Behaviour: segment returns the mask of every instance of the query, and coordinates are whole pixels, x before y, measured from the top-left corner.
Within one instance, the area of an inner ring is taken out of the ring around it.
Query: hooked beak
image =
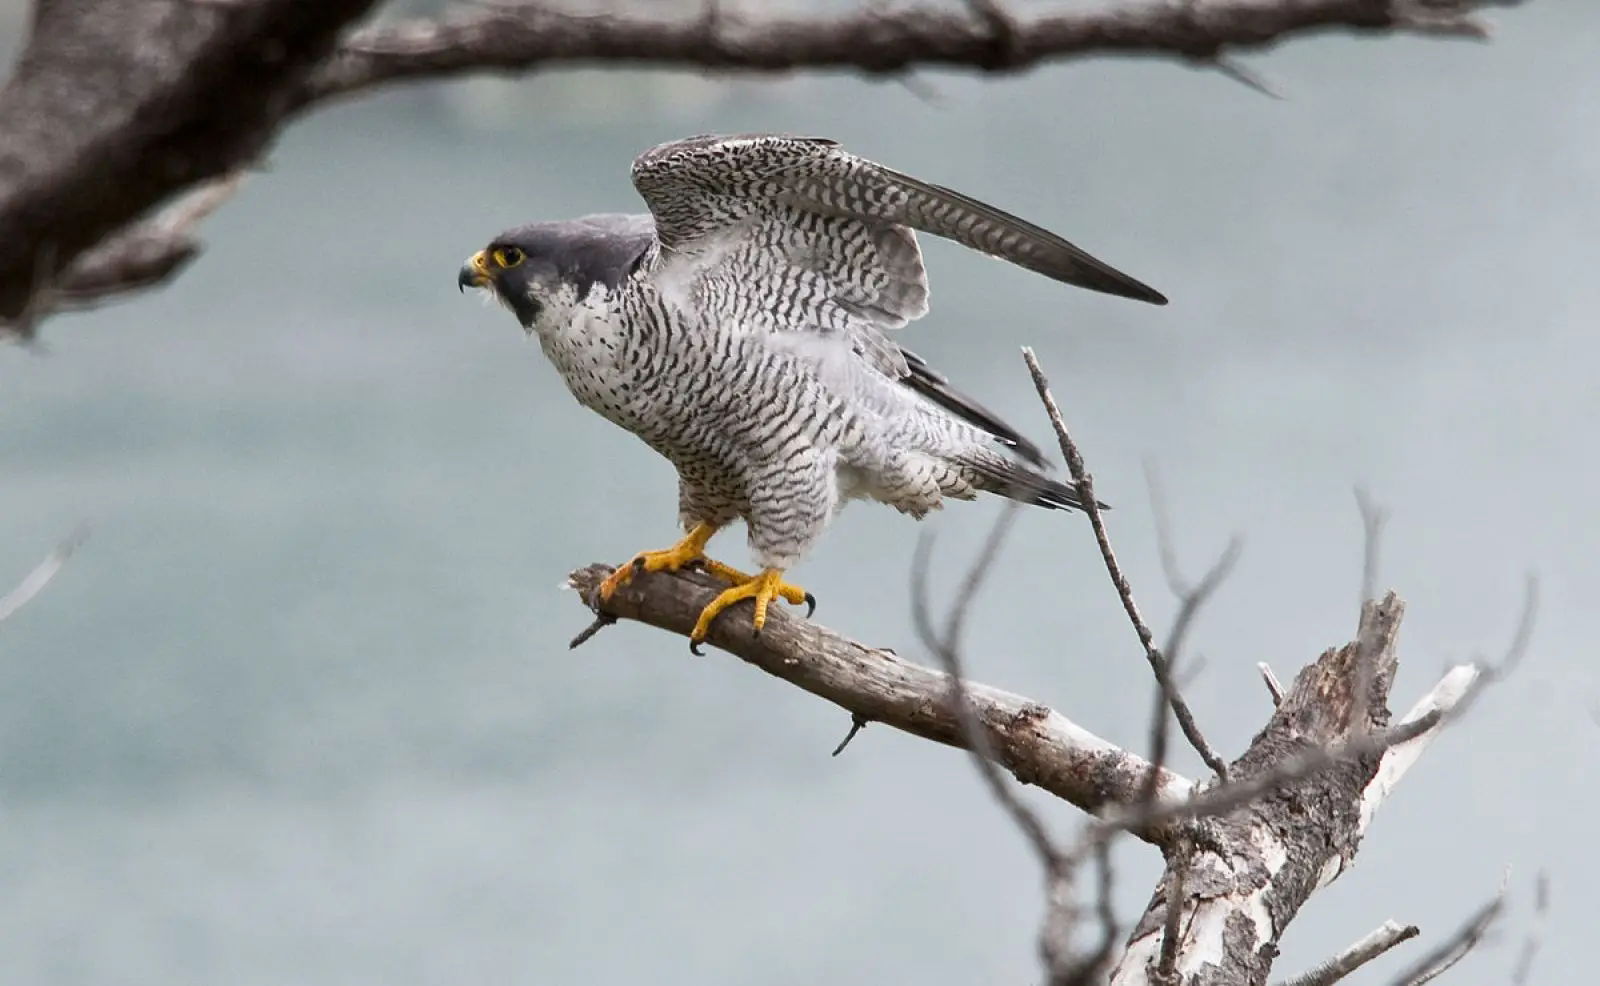
[[[480,250],[469,258],[462,266],[458,273],[458,289],[463,292],[469,286],[476,288],[490,287],[492,283],[488,268],[488,259],[485,251]]]

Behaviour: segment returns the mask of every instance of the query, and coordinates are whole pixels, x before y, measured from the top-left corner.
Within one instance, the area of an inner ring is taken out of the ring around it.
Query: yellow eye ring
[[[509,246],[493,249],[492,258],[500,268],[514,268],[524,261],[525,255],[521,249],[514,246]]]

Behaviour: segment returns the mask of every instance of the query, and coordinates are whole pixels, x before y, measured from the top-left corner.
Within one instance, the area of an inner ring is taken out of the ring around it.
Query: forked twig
[[[1032,349],[1025,346],[1022,351],[1039,396],[1052,424],[1108,572],[1145,653],[1146,658],[1186,738],[1219,780],[1226,784],[1228,776],[1227,766],[1205,739],[1191,711],[1173,682],[1167,660],[1155,645],[1153,634],[1143,619],[1133,597],[1131,587],[1116,558],[1094,493],[1093,482],[1078,448],[1068,431],[1061,413],[1051,393],[1048,381]]]

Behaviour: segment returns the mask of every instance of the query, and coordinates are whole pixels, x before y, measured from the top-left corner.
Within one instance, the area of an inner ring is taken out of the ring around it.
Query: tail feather
[[[972,473],[975,485],[984,490],[1027,504],[1053,509],[1083,509],[1083,502],[1075,488],[1045,476],[1023,464],[1001,456],[980,453],[957,458],[956,463]],[[1110,509],[1109,505],[1096,500],[1098,509]]]

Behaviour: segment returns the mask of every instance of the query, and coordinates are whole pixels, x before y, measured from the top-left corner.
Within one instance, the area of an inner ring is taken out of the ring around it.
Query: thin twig
[[[1257,667],[1262,677],[1264,683],[1270,694],[1275,707],[1281,705],[1284,697],[1283,687],[1269,665],[1265,662],[1258,662]]]
[[[851,713],[851,725],[846,735],[829,755],[835,757],[840,755],[860,731],[865,728],[869,720],[858,713]]]
[[[1144,466],[1148,498],[1150,503],[1159,561],[1170,591],[1179,600],[1188,595],[1192,587],[1182,573],[1177,556],[1170,515],[1167,505],[1164,486],[1157,468],[1153,462],[1146,460]]]
[[[1192,856],[1193,848],[1186,840],[1180,840],[1173,851],[1178,854],[1171,867],[1166,896],[1166,907],[1163,925],[1163,934],[1154,978],[1157,983],[1164,984],[1176,983],[1175,966],[1180,946],[1180,923],[1183,910],[1182,905],[1185,895],[1185,885]]]
[[[935,632],[928,602],[927,573],[931,568],[932,535],[926,532],[919,540],[913,563],[913,621],[920,640],[937,655],[949,681],[950,699],[966,737],[969,754],[989,791],[1011,817],[1036,852],[1045,875],[1046,915],[1039,932],[1039,949],[1050,983],[1060,983],[1073,964],[1069,946],[1077,914],[1071,886],[1077,860],[1060,851],[1041,819],[1014,792],[998,766],[987,726],[980,720],[967,692],[961,656],[961,642],[966,620],[978,592],[997,559],[1000,547],[1016,516],[1015,503],[1008,503],[994,523],[974,563],[969,567],[950,608],[942,634]]]
[[[1372,499],[1364,488],[1356,487],[1354,493],[1363,526],[1363,559],[1360,604],[1376,598],[1382,530],[1388,519],[1388,512]]]
[[[6,621],[34,598],[55,578],[72,554],[87,539],[88,527],[80,527],[65,539],[41,562],[22,579],[18,585],[0,599],[0,623]]]
[[[1097,900],[1096,913],[1101,929],[1101,937],[1094,951],[1087,956],[1082,964],[1087,972],[1099,969],[1108,959],[1119,938],[1119,929],[1113,904],[1114,874],[1111,863],[1109,842],[1103,841],[1096,846],[1095,854],[1097,873]]]
[[[1318,966],[1292,979],[1283,982],[1278,986],[1331,986],[1365,964],[1380,956],[1401,943],[1418,936],[1420,930],[1414,925],[1402,925],[1390,919],[1375,930]]]
[[[617,617],[604,613],[597,613],[592,622],[583,630],[578,633],[569,643],[569,649],[575,649],[587,642],[603,629],[617,622]]]
[[[1031,348],[1023,347],[1023,354],[1039,395],[1055,431],[1063,454],[1092,527],[1105,565],[1158,682],[1169,697],[1172,709],[1186,738],[1220,781],[1226,783],[1228,776],[1227,766],[1206,741],[1191,711],[1172,681],[1167,661],[1154,644],[1153,635],[1141,616],[1128,581],[1121,569],[1111,545],[1094,492],[1092,478],[1086,470],[1082,456],[1067,429],[1060,411],[1050,391],[1048,380]]]
[[[1506,650],[1499,661],[1485,666],[1485,676],[1497,681],[1504,679],[1518,668],[1527,655],[1538,612],[1540,595],[1540,583],[1536,574],[1528,573],[1524,581],[1524,600],[1517,624]]]
[[[1473,950],[1501,914],[1505,905],[1505,881],[1492,899],[1480,908],[1449,938],[1393,980],[1394,986],[1421,986],[1446,972]]]
[[[1533,962],[1540,948],[1544,921],[1547,919],[1549,904],[1549,881],[1548,874],[1541,870],[1537,875],[1535,882],[1535,896],[1533,925],[1520,951],[1511,979],[1512,986],[1524,986],[1528,983]]]
[[[1220,56],[1204,60],[1222,75],[1245,86],[1250,89],[1273,100],[1281,101],[1285,98],[1277,89],[1270,85],[1262,75],[1248,68],[1236,59]]]
[[[959,646],[968,610],[996,558],[1002,541],[1016,515],[1009,507],[1001,511],[976,560],[968,570],[949,613],[942,634],[934,630],[930,613],[927,583],[933,536],[926,532],[919,539],[913,561],[913,622],[920,640],[937,656],[947,675],[952,706],[962,726],[975,767],[992,794],[1026,836],[1043,865],[1052,870],[1059,865],[1061,855],[1040,818],[1017,797],[995,763],[995,752],[987,729],[979,719],[967,693]]]
[[[1157,677],[1156,706],[1152,714],[1150,759],[1153,766],[1141,794],[1141,803],[1154,800],[1160,771],[1166,764],[1168,736],[1166,708],[1182,701],[1173,678],[1173,672],[1178,666],[1184,639],[1196,614],[1230,572],[1238,557],[1240,543],[1235,539],[1196,585],[1186,588],[1163,653],[1166,663],[1165,674]],[[1224,784],[1227,778],[1224,772],[1218,775]]]

